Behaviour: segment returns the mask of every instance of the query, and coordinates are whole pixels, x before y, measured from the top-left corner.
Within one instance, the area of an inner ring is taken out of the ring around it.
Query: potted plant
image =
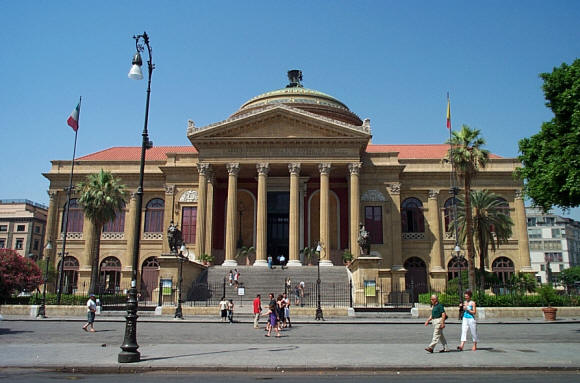
[[[557,308],[551,306],[556,303],[556,292],[550,284],[546,284],[537,289],[538,292],[543,302],[547,307],[543,307],[542,310],[544,314],[544,319],[548,321],[552,321],[556,320],[556,316]]]
[[[246,265],[250,265],[250,254],[254,252],[255,251],[254,247],[250,246],[251,247],[242,246],[242,247],[238,249],[236,256],[240,261],[245,259],[245,261]]]
[[[205,265],[209,265],[210,263],[214,261],[214,257],[212,255],[204,254],[206,253],[199,255],[199,260]]]
[[[342,259],[346,266],[349,266],[353,259],[353,254],[347,249],[345,249],[342,254]]]

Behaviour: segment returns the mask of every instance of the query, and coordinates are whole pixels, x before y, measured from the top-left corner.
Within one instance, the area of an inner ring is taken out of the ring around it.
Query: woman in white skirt
[[[477,350],[478,335],[477,335],[476,310],[476,303],[472,299],[472,290],[466,290],[464,295],[463,310],[464,313],[462,322],[461,343],[457,348],[460,351],[462,351],[467,338],[467,331],[469,327],[473,342],[472,352]]]

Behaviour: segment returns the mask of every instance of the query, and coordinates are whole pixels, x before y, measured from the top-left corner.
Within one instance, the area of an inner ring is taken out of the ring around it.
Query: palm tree
[[[124,206],[127,193],[124,185],[120,184],[120,179],[114,177],[111,172],[102,170],[98,173],[87,175],[86,181],[81,182],[76,186],[80,194],[79,202],[83,209],[85,216],[91,221],[93,233],[89,256],[91,263],[91,275],[89,289],[89,293],[95,293],[98,276],[99,257],[100,247],[100,239],[103,227],[106,223],[115,219],[116,215]]]
[[[487,190],[475,190],[471,192],[471,203],[473,223],[473,238],[477,245],[480,265],[480,289],[485,290],[485,259],[487,259],[489,247],[494,252],[502,244],[506,243],[512,234],[513,221],[507,213],[505,201],[501,199],[494,193]],[[463,243],[466,239],[466,215],[465,202],[462,198],[458,198],[458,224],[460,228],[460,238]]]
[[[459,131],[452,131],[452,136],[446,143],[451,145],[446,157],[453,165],[464,182],[465,220],[466,239],[468,268],[468,279],[469,287],[473,290],[475,283],[475,252],[473,238],[473,224],[470,195],[471,191],[471,183],[477,172],[480,168],[484,168],[489,158],[489,151],[481,148],[485,143],[485,139],[479,136],[480,130],[471,128],[464,124]]]

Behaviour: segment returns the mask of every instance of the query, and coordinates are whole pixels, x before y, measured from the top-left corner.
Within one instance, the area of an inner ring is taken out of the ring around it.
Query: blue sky
[[[150,36],[156,68],[153,74],[149,128],[154,145],[189,145],[186,135],[187,119],[193,119],[198,127],[224,120],[252,96],[287,85],[286,70],[302,69],[305,87],[328,93],[344,102],[362,118],[371,118],[374,144],[442,143],[449,137],[445,125],[446,91],[451,93],[453,127],[464,123],[481,130],[490,151],[506,157],[518,156],[517,140],[538,133],[542,122],[553,118],[550,110],[545,107],[539,74],[580,56],[580,1],[574,1],[350,1],[98,1],[21,1],[0,1],[0,138],[2,149],[0,198],[25,198],[47,204],[48,181],[40,174],[49,171],[51,159],[71,159],[75,132],[65,122],[81,95],[83,99],[77,150],[79,156],[114,146],[140,146],[143,122],[146,82],[129,81],[127,74],[135,47],[132,36],[146,31]],[[580,209],[574,209],[569,215],[580,220]]]

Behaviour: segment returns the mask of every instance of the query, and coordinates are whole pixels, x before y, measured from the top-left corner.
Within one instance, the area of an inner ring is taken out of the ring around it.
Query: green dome
[[[255,109],[272,105],[278,105],[282,104],[290,106],[327,117],[358,126],[362,125],[362,120],[355,114],[350,111],[346,105],[337,99],[329,95],[319,91],[302,87],[299,80],[302,80],[301,71],[289,71],[290,84],[285,88],[267,92],[254,97],[242,105],[238,111],[232,116],[243,114]],[[292,73],[300,77],[291,77],[291,72],[298,72],[300,73]]]

